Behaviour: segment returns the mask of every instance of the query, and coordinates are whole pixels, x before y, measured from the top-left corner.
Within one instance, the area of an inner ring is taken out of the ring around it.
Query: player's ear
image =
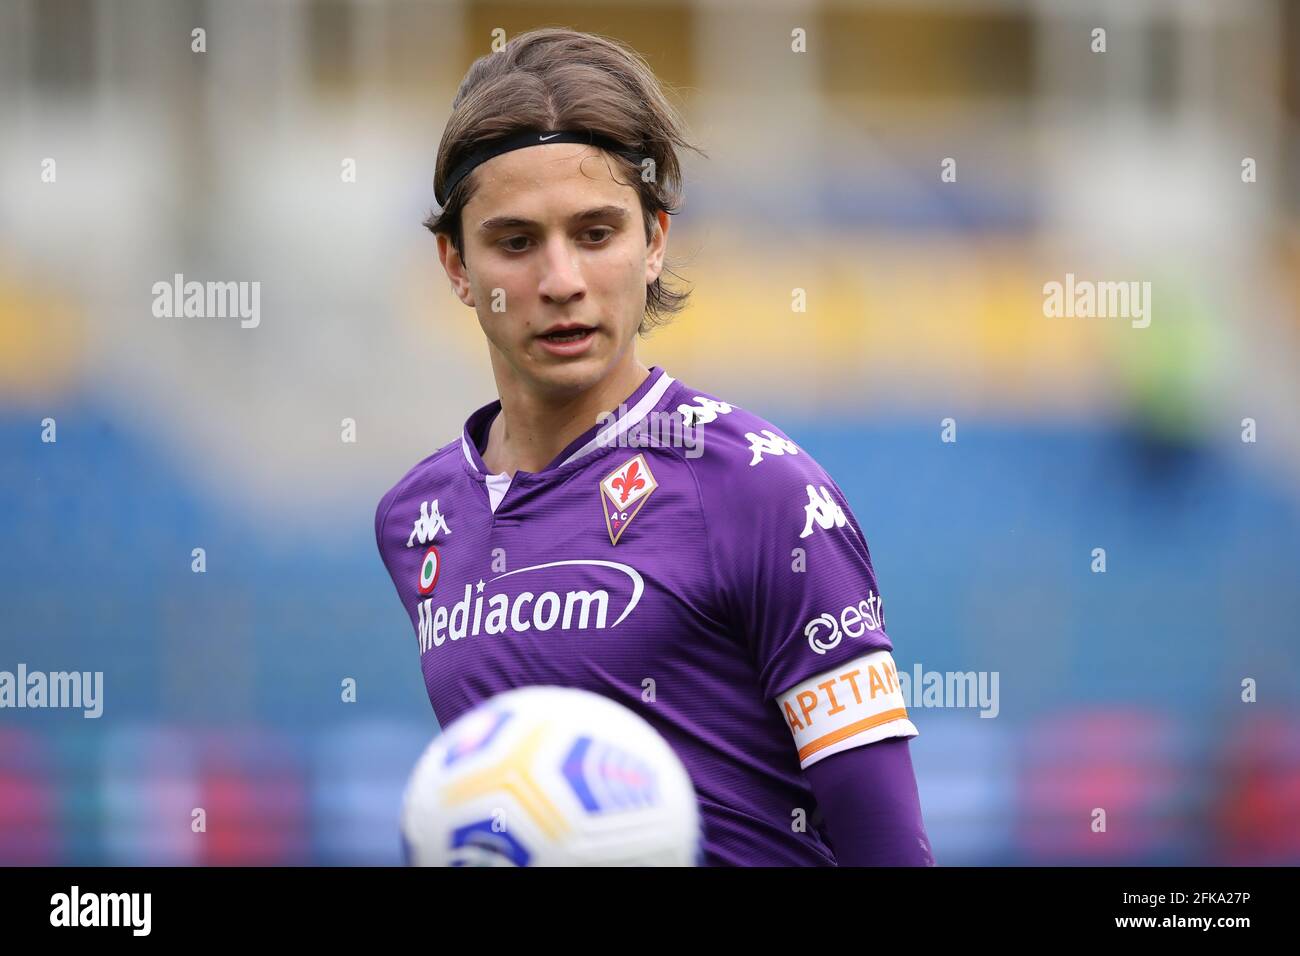
[[[464,261],[447,234],[439,233],[436,237],[439,258],[450,281],[454,292],[463,303],[472,308],[475,304],[472,288]]]
[[[667,243],[667,238],[670,225],[670,218],[667,212],[659,210],[656,215],[649,239],[646,260],[646,285],[652,284],[659,277],[662,272]]]

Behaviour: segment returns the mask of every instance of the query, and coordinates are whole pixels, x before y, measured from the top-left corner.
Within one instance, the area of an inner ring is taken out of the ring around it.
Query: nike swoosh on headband
[[[542,131],[534,129],[519,132],[480,144],[472,149],[453,169],[446,177],[443,187],[438,189],[435,181],[435,197],[439,205],[445,209],[449,197],[463,179],[479,165],[503,153],[545,142],[549,144],[570,142],[596,146],[609,152],[621,155],[639,166],[643,157],[609,137],[589,130]]]

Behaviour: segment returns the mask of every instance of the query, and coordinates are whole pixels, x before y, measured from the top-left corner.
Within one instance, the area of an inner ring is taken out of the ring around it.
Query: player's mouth
[[[536,337],[546,350],[558,355],[571,356],[580,354],[588,349],[596,334],[596,329],[571,323],[558,326]]]

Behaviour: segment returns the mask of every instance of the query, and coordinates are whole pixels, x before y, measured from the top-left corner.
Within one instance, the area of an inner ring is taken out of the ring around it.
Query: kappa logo
[[[732,405],[697,395],[692,399],[697,405],[680,404],[676,410],[682,415],[685,424],[689,426],[695,426],[707,424],[713,421],[721,414],[729,414],[733,409]]]
[[[810,483],[806,487],[808,502],[804,507],[806,521],[799,538],[806,538],[814,532],[815,526],[824,529],[847,526],[847,519],[843,510],[832,497],[824,485],[815,489]]]
[[[750,443],[750,450],[752,455],[749,465],[752,467],[764,460],[764,455],[780,456],[785,454],[798,455],[798,448],[793,442],[778,435],[769,429],[763,429],[761,434],[746,432],[745,437]]]
[[[600,483],[601,504],[612,546],[616,545],[628,525],[639,512],[658,485],[643,454],[638,454],[605,477]]]
[[[439,531],[445,534],[451,534],[445,518],[439,511],[439,502],[436,498],[432,503],[426,501],[421,504],[420,517],[415,520],[412,532],[407,541],[407,548],[412,547],[417,540],[422,545],[430,545]]]
[[[418,593],[423,596],[431,595],[436,585],[441,565],[441,557],[438,550],[432,543],[438,533],[451,534],[445,517],[439,511],[439,501],[436,499],[431,502],[426,501],[421,504],[420,517],[415,520],[412,532],[408,538],[407,547],[411,547],[417,542],[428,547],[420,563],[418,578]]]

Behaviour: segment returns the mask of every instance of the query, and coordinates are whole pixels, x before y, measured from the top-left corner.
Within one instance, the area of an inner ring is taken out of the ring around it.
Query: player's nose
[[[559,304],[584,294],[586,286],[578,260],[576,251],[564,236],[549,238],[544,248],[543,273],[539,288],[540,295]]]

